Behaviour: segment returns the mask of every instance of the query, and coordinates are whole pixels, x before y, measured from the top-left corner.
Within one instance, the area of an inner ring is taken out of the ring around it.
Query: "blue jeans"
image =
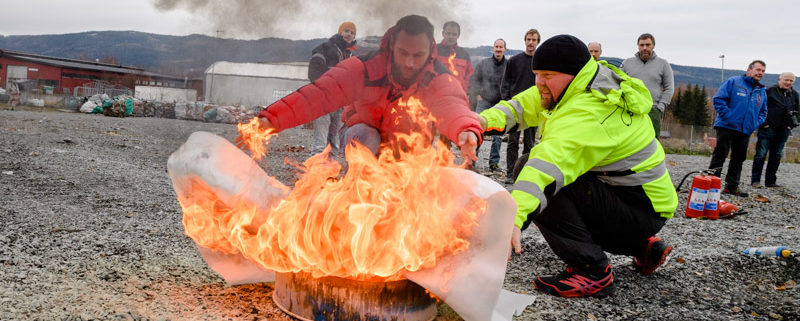
[[[376,155],[378,154],[378,149],[381,142],[381,136],[379,130],[375,128],[362,123],[359,123],[352,126],[344,128],[341,132],[341,145],[342,153],[344,153],[346,146],[357,142],[363,145],[370,150]]]
[[[491,148],[490,151],[489,164],[499,164],[500,156],[500,150],[502,143],[502,135],[493,135],[492,138]],[[481,100],[477,102],[477,112],[479,113],[494,106],[485,100]],[[476,155],[479,154],[480,144],[476,149]]]
[[[751,183],[759,183],[761,178],[762,169],[766,158],[769,157],[765,175],[765,185],[775,185],[777,179],[776,175],[781,159],[784,146],[787,141],[790,131],[787,129],[777,130],[770,127],[768,128],[759,128],[757,134],[756,151],[753,162]]]
[[[341,119],[343,107],[335,111],[314,120],[314,130],[312,140],[311,156],[321,153],[329,143],[331,146],[331,150],[333,154],[338,153],[343,153],[343,147],[341,150],[340,147],[339,132],[343,123]]]

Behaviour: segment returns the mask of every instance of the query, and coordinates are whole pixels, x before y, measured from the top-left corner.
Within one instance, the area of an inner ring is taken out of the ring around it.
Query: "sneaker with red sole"
[[[541,291],[556,296],[569,298],[578,297],[605,297],[613,294],[615,290],[613,273],[610,264],[604,268],[598,270],[584,269],[578,269],[573,267],[569,267],[564,271],[555,276],[539,277],[534,281],[534,286]]]
[[[652,274],[667,261],[670,254],[673,249],[673,247],[668,244],[658,237],[653,236],[648,239],[648,245],[644,257],[633,257],[633,267],[643,275],[648,275]]]

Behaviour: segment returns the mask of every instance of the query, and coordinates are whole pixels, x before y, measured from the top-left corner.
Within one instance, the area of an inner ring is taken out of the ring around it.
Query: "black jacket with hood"
[[[331,67],[333,67],[341,61],[351,56],[351,49],[355,47],[356,43],[355,39],[352,43],[346,43],[342,36],[339,34],[335,34],[329,38],[329,40],[319,45],[312,50],[312,56],[309,63],[308,76],[311,82],[316,80]]]
[[[791,117],[797,117],[797,112],[800,111],[800,102],[797,91],[792,88],[786,89],[781,88],[777,85],[774,85],[766,90],[767,96],[767,106],[768,110],[765,122],[762,126],[768,125],[773,128],[786,128],[793,125]],[[790,114],[793,110],[795,114]]]
[[[498,103],[501,99],[500,89],[506,67],[507,59],[503,56],[500,61],[496,60],[494,56],[481,60],[476,69],[470,81],[470,95],[479,95],[491,105]]]

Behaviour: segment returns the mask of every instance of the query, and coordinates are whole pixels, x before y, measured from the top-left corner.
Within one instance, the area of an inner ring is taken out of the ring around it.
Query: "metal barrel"
[[[385,320],[426,321],[434,320],[437,313],[436,301],[420,286],[408,280],[403,280],[384,282],[367,282],[335,277],[312,278],[309,273],[277,273],[274,287],[273,300],[281,310],[294,317],[302,320],[381,321]]]

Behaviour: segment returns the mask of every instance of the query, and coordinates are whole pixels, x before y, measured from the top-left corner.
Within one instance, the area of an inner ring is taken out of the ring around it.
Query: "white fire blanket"
[[[441,258],[435,267],[406,273],[407,278],[425,288],[444,301],[465,320],[511,320],[514,314],[518,315],[535,300],[535,296],[518,294],[502,289],[505,274],[516,205],[508,192],[500,185],[490,179],[468,170],[453,168],[458,177],[473,187],[475,195],[487,200],[486,212],[481,215],[473,232],[468,250]],[[191,193],[191,180],[199,178],[214,190],[222,201],[236,196],[245,198],[260,207],[267,209],[285,197],[287,190],[280,182],[269,176],[246,154],[223,138],[207,132],[196,132],[191,135],[185,144],[170,156],[168,162],[168,171],[177,195],[181,197]],[[229,285],[263,282],[274,282],[275,274],[246,259],[241,255],[231,255],[198,246],[198,250],[211,269],[221,275]],[[245,195],[237,195],[243,191]]]

